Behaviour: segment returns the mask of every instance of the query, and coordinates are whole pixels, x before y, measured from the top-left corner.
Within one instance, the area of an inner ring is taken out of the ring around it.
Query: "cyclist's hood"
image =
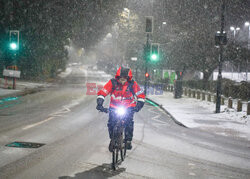
[[[118,69],[116,74],[115,77],[117,79],[121,77],[127,77],[129,82],[130,80],[131,82],[133,75],[132,74],[132,70],[130,68],[126,68],[121,66],[122,67],[118,67],[120,68]]]

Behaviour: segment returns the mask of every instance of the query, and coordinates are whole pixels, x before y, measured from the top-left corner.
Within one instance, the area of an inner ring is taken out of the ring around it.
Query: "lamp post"
[[[223,58],[223,54],[224,46],[223,48],[224,42],[223,44],[221,40],[224,38],[221,38],[220,39],[220,45],[219,43],[220,51],[219,59],[218,70],[218,77],[217,82],[216,99],[216,113],[220,113],[221,97],[221,89],[222,73],[222,68]],[[222,0],[221,9],[221,26],[220,35],[223,37],[224,32],[225,20],[224,11],[225,13],[225,0]]]
[[[127,26],[128,40],[126,42],[126,51],[128,52],[129,41],[130,33],[130,9],[126,8],[124,8],[124,13],[127,20],[128,26]],[[123,55],[126,56],[126,55],[127,54]]]
[[[232,32],[233,30],[234,42],[235,44],[235,40],[236,32],[240,30],[240,28],[238,27],[231,26],[230,29]]]
[[[237,27],[231,26],[230,29],[233,33],[233,44],[235,45],[236,38],[236,34],[239,30],[240,32],[240,27]],[[232,66],[232,80],[233,78],[233,74],[234,70]],[[238,51],[237,53],[237,59],[238,57]],[[239,66],[238,69],[239,71]],[[239,78],[239,73],[238,76]]]
[[[248,22],[245,22],[245,26],[248,27],[248,36],[247,47],[249,51],[250,49],[250,22],[246,21]],[[246,81],[248,81],[248,60],[247,58],[246,65]]]
[[[246,21],[248,22],[245,22],[245,27],[248,27],[248,41],[247,46],[249,50],[250,48],[250,22]]]

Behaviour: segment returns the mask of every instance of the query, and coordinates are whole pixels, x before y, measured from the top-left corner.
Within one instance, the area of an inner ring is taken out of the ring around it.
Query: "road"
[[[229,137],[219,136],[199,130],[193,130],[179,126],[163,111],[159,108],[148,104],[140,112],[135,115],[135,128],[133,144],[133,148],[117,171],[112,171],[110,167],[111,155],[108,150],[109,141],[107,127],[108,115],[95,111],[96,95],[86,95],[86,82],[101,83],[107,81],[110,77],[97,71],[88,71],[83,67],[73,67],[73,71],[67,78],[61,79],[51,87],[37,93],[24,96],[8,102],[6,107],[0,109],[0,178],[36,179],[43,178],[57,178],[61,179],[72,178],[186,178],[250,178],[250,144],[246,141],[233,139]],[[22,148],[6,147],[5,145],[15,141],[33,142],[46,144],[39,148]],[[106,100],[106,107],[109,101]]]

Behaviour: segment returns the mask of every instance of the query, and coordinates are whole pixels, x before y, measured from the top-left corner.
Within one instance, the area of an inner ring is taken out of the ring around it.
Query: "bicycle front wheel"
[[[124,141],[122,151],[123,149],[123,161],[125,159],[126,155],[126,151],[127,141]]]
[[[113,149],[112,156],[112,169],[115,170],[116,170],[116,151],[117,150]]]
[[[115,170],[116,170],[116,169],[118,162],[118,158],[119,154],[118,156],[119,152],[119,150],[120,149],[117,148],[113,149],[112,156],[112,169]]]

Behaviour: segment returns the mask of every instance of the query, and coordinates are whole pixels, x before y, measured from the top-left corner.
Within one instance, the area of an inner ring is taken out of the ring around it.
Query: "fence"
[[[195,89],[188,88],[184,88],[183,93],[184,91],[184,96],[185,96],[199,100],[205,101],[206,99],[209,103],[210,102],[216,103],[216,94],[211,92],[203,91]],[[246,111],[247,115],[250,115],[250,101],[247,102],[240,99],[233,99],[232,97],[226,98],[226,97],[222,95],[221,98],[221,105],[227,105],[228,108],[236,108],[237,112],[241,112],[244,104],[245,106],[246,104]],[[167,85],[164,90],[172,92],[174,91],[174,86],[172,85]]]

